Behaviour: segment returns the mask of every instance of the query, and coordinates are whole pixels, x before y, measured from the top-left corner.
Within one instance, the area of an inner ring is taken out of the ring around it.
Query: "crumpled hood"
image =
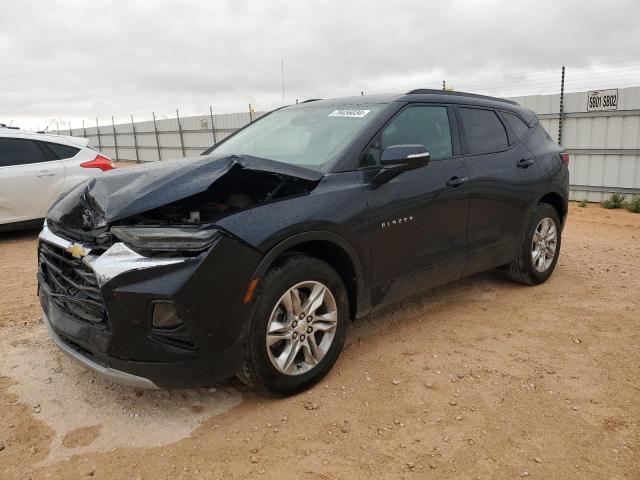
[[[81,184],[61,196],[53,205],[46,216],[48,220],[69,229],[91,231],[103,228],[112,222],[126,218],[197,194],[206,190],[215,182],[233,169],[244,169],[267,172],[301,179],[317,184],[324,174],[318,171],[257,157],[230,155],[213,155],[140,165],[128,168],[113,170]]]

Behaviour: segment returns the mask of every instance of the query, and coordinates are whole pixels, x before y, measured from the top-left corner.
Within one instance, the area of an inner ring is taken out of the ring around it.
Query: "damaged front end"
[[[257,249],[216,226],[218,220],[244,210],[310,193],[322,178],[323,173],[254,157],[212,156],[120,170],[91,180],[61,197],[49,212],[39,245],[39,288],[46,323],[56,343],[78,361],[95,370],[97,365],[115,375],[114,380],[131,385],[170,387],[208,385],[232,374],[240,360],[238,344],[249,307],[244,301],[244,295],[262,255]]]
[[[214,225],[220,218],[265,204],[306,194],[313,190],[323,176],[321,172],[256,157],[234,155],[222,157],[211,156],[136,167],[114,171],[107,175],[95,178],[62,196],[52,207],[47,216],[47,221],[51,229],[67,236],[102,245],[110,243],[109,229],[114,226],[122,227],[120,233],[124,232],[124,227],[166,227],[185,226],[200,235],[198,227]]]

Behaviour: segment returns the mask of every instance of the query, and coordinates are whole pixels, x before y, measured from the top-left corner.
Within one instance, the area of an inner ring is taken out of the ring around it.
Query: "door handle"
[[[44,170],[42,171],[40,171],[37,175],[37,177],[44,177],[51,176],[55,176],[56,174],[55,172],[51,172]]]
[[[534,163],[536,161],[533,159],[529,158],[527,159],[521,159],[517,164],[518,167],[522,168],[526,168]]]
[[[455,188],[467,182],[468,181],[468,177],[457,177],[453,176],[448,182],[447,180],[447,186],[453,187]]]

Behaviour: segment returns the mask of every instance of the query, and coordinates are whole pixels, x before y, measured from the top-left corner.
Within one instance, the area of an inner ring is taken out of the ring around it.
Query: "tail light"
[[[81,167],[86,168],[98,168],[103,171],[108,171],[114,169],[113,163],[109,158],[99,154],[93,160],[85,162],[80,164]]]
[[[561,159],[567,166],[569,163],[569,154],[565,152],[564,151],[561,155]]]

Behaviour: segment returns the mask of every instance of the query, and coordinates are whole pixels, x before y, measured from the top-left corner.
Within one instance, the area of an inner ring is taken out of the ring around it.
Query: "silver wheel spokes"
[[[553,219],[546,217],[540,221],[534,232],[532,242],[532,249],[531,253],[533,266],[539,272],[543,272],[547,270],[553,261],[556,252],[558,236],[557,228]]]
[[[281,372],[288,375],[298,375],[308,371],[321,362],[328,351],[334,339],[338,319],[335,298],[329,289],[320,282],[312,281],[306,281],[298,284],[289,289],[279,300],[272,312],[267,327],[266,344],[270,359],[273,365]]]

